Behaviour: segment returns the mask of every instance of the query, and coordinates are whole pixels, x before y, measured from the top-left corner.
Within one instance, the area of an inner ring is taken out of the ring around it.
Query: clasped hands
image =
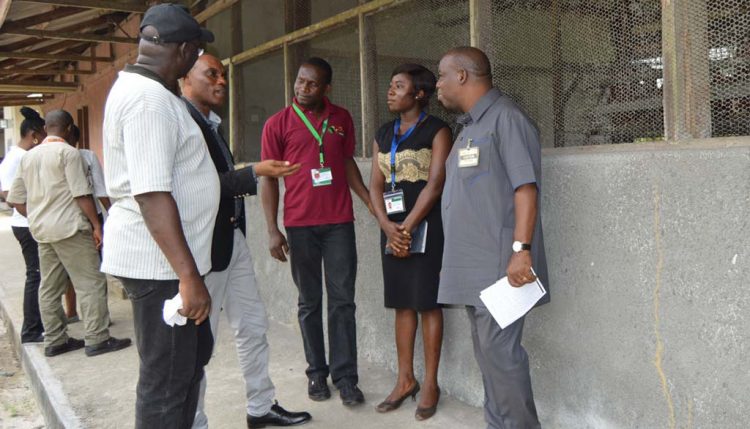
[[[398,224],[394,222],[387,221],[382,227],[387,239],[386,247],[391,249],[395,257],[402,258],[406,258],[410,256],[409,250],[411,245],[412,237],[409,229],[402,224]]]

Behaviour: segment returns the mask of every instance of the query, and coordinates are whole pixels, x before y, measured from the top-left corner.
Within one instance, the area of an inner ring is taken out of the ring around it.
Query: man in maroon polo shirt
[[[308,395],[312,400],[321,401],[331,397],[327,382],[328,374],[339,389],[343,405],[353,406],[364,402],[364,396],[358,386],[354,292],[357,264],[353,213],[350,187],[370,209],[369,195],[353,157],[355,150],[355,130],[351,116],[347,110],[331,103],[325,95],[331,90],[332,68],[324,59],[310,57],[299,69],[294,88],[295,98],[291,106],[273,115],[265,124],[262,137],[262,159],[281,159],[303,164],[299,173],[285,178],[284,224],[288,240],[279,229],[277,223],[279,188],[277,179],[263,178],[261,195],[269,233],[269,246],[272,257],[284,262],[289,253],[293,279],[299,291],[298,313],[307,363]],[[328,297],[328,330],[330,353],[330,367],[326,360],[322,320],[322,266],[325,266],[325,280]]]

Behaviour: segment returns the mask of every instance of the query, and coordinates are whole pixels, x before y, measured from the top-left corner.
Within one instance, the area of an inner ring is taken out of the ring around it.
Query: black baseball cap
[[[140,29],[141,33],[146,26],[153,26],[157,31],[159,36],[149,37],[141,35],[141,38],[156,43],[179,43],[197,40],[201,42],[214,42],[214,36],[212,32],[200,26],[198,22],[191,16],[188,9],[184,5],[169,3],[162,3],[149,8],[145,13],[141,23]]]

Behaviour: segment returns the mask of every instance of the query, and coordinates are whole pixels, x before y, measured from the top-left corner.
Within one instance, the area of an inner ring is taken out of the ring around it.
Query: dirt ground
[[[4,324],[0,320],[0,429],[37,429],[45,427],[43,418],[38,409],[33,393],[30,388],[24,372],[12,349],[10,340]]]

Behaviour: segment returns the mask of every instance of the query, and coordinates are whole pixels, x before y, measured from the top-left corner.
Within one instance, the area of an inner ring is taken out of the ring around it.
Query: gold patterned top
[[[409,182],[428,181],[429,174],[432,152],[431,148],[423,148],[418,150],[406,149],[396,153],[396,182],[402,182],[404,181]],[[390,163],[390,153],[384,153],[380,152],[378,155],[378,163],[381,170],[386,179],[386,183],[391,184]]]

